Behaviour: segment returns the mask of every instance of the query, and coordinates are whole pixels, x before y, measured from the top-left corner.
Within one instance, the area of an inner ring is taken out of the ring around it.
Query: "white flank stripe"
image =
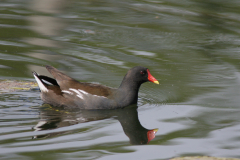
[[[63,93],[67,93],[73,95],[73,93],[69,91],[65,90],[62,90]]]
[[[94,95],[93,96],[104,98],[108,98],[107,97]]]
[[[80,91],[82,93],[87,95],[88,93],[82,90],[78,89],[78,91]]]
[[[77,90],[86,95],[90,93],[88,93],[82,90],[79,89]],[[90,94],[93,96],[104,98],[105,98],[107,97],[95,95]]]
[[[75,92],[76,94],[77,92],[77,96],[82,99],[83,99],[83,97],[82,93],[81,93],[77,90],[72,88],[68,89],[71,90]]]
[[[81,95],[81,93],[77,90],[72,88],[68,89],[71,90],[75,92],[76,93]]]
[[[48,92],[48,90],[39,79],[38,77],[34,75],[35,78],[41,91],[44,92]]]
[[[78,97],[82,99],[84,98],[80,95],[77,95],[77,97]]]
[[[90,93],[88,93],[85,91],[79,89],[77,90],[72,88],[68,89],[73,91],[78,95],[76,96],[82,99],[84,99],[83,96],[83,94],[87,95]],[[103,98],[107,98],[107,97],[95,95],[90,94],[90,95],[97,97]],[[64,92],[65,92],[65,90],[61,91]],[[70,91],[66,91],[66,93],[68,92]],[[70,94],[70,93],[69,92],[69,94]],[[72,93],[71,92],[71,94],[72,94]]]

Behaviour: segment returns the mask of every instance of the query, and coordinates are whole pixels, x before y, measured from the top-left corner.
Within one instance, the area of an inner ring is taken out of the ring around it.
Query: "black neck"
[[[124,105],[129,105],[138,103],[137,102],[138,96],[138,92],[141,85],[141,84],[134,81],[133,82],[131,78],[126,78],[126,76],[125,76],[121,84],[118,89],[118,90],[121,95],[122,96],[119,96],[120,99]]]

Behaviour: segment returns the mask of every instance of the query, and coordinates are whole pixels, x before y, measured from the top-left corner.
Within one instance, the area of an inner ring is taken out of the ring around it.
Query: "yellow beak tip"
[[[155,81],[152,83],[159,84],[159,82],[157,81]]]

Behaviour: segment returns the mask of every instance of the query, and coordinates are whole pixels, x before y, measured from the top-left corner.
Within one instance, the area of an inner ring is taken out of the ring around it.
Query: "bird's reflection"
[[[45,130],[49,130],[81,123],[100,120],[109,118],[113,117],[120,122],[124,132],[130,139],[130,143],[136,145],[149,143],[151,140],[155,138],[155,135],[158,129],[149,130],[143,127],[140,122],[138,118],[137,105],[127,107],[123,109],[107,110],[81,110],[75,111],[57,110],[48,105],[44,104],[40,109],[40,120],[38,124],[34,127],[33,127],[35,131]],[[42,138],[51,137],[64,133],[59,131],[58,133],[54,132],[55,133],[49,133],[45,135],[37,136],[33,138]]]

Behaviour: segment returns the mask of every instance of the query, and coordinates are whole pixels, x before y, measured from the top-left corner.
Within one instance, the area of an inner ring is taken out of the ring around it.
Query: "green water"
[[[31,71],[34,70],[41,74],[49,75],[44,65],[52,65],[78,80],[102,84],[112,87],[118,87],[127,70],[135,66],[140,65],[148,68],[161,85],[147,83],[143,84],[140,90],[138,108],[134,106],[118,112],[109,111],[88,113],[84,111],[76,112],[61,111],[42,107],[39,90],[22,91],[0,94],[0,159],[7,159],[166,159],[179,156],[204,155],[211,156],[240,158],[240,138],[239,134],[240,124],[240,73],[240,2],[236,0],[227,1],[201,0],[192,1],[188,0],[182,1],[173,0],[153,1],[149,0],[141,1],[136,0],[126,1],[103,0],[99,1],[91,0],[72,1],[54,0],[1,0],[0,7],[0,79],[13,79],[34,81]],[[149,129],[159,128],[155,138],[146,145],[135,145],[144,139],[141,136],[144,128]],[[40,129],[40,124],[48,124]]]

